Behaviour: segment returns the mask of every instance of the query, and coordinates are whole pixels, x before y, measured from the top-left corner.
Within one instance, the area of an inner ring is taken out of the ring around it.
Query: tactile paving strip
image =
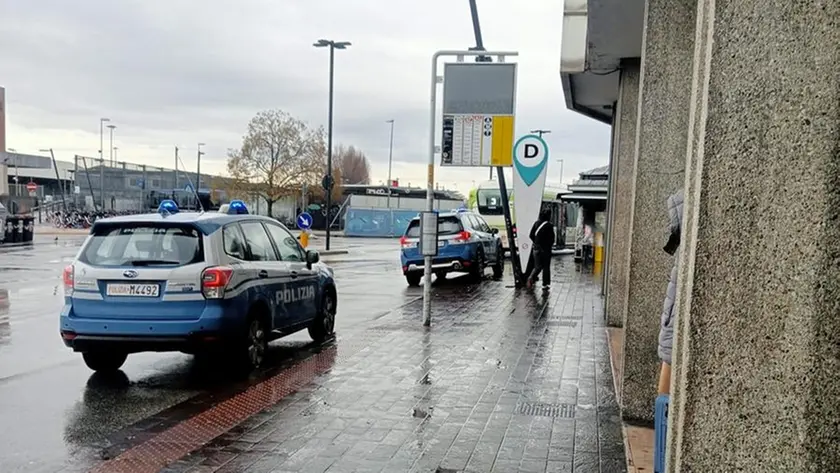
[[[157,473],[168,465],[216,438],[247,419],[273,405],[310,383],[318,376],[330,370],[336,363],[337,359],[345,359],[357,353],[370,343],[371,333],[350,341],[342,341],[339,346],[333,346],[232,397],[132,448],[92,469],[90,473]]]

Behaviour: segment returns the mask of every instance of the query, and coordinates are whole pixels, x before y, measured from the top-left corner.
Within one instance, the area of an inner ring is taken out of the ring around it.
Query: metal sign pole
[[[503,167],[497,167],[497,174],[501,195],[503,211],[508,239],[511,258],[511,262],[513,270],[515,287],[522,287],[524,283],[522,268],[518,255],[518,249],[515,240],[509,200],[506,183],[503,171]]]
[[[505,51],[501,52],[483,51],[440,50],[432,55],[430,94],[429,129],[427,185],[426,212],[434,212],[434,177],[435,155],[436,148],[435,141],[436,124],[437,88],[438,84],[442,82],[442,78],[438,78],[438,61],[440,57],[447,56],[453,57],[476,56],[518,56],[518,52]],[[432,256],[425,255],[424,259],[423,298],[423,325],[429,327],[431,322],[431,304]]]

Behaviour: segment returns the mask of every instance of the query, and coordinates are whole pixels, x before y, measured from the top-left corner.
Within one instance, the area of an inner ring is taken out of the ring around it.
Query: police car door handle
[[[268,272],[265,270],[261,270],[260,272],[259,270],[258,276],[261,278],[267,278],[268,276]]]
[[[293,278],[297,278],[298,276],[298,272],[296,271],[291,271],[290,273],[290,277]]]

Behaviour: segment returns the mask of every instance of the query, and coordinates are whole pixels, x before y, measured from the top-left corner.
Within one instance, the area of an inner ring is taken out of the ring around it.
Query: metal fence
[[[174,195],[178,191],[189,191],[184,194],[190,193],[193,187],[209,192],[214,176],[202,174],[199,183],[196,173],[158,167],[122,162],[113,163],[103,159],[78,156],[74,158],[75,183],[71,199],[75,206],[93,210],[134,211],[146,210],[162,196]]]

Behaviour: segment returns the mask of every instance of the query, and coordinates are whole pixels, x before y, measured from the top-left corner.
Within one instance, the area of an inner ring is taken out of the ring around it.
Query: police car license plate
[[[142,297],[159,297],[159,284],[108,284],[106,292],[108,296],[119,296]]]

